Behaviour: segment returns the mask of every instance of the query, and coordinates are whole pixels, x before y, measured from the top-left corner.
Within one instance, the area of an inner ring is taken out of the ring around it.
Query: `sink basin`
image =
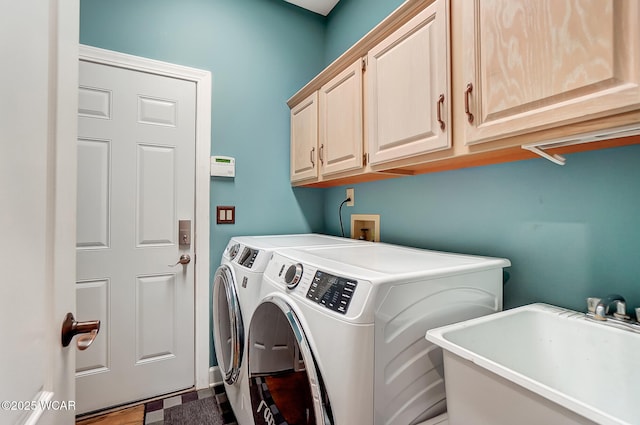
[[[534,304],[427,331],[426,338],[443,348],[446,392],[450,425],[454,425],[571,424],[640,424],[640,369],[636,356],[640,351],[640,334],[612,327],[589,320],[581,313],[545,304]]]

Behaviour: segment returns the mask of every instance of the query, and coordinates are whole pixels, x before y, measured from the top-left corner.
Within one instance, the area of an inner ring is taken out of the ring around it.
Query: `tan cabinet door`
[[[467,145],[559,126],[637,109],[640,104],[640,26],[640,7],[636,0],[478,0],[466,1],[462,2],[463,33],[462,37],[464,88],[470,87],[463,95],[468,111],[465,115],[464,138]]]
[[[290,169],[291,175],[291,182],[317,178],[318,174],[317,160],[318,160],[317,144],[318,140],[318,93],[316,91],[302,102],[291,109],[290,115],[291,133],[291,150],[290,157],[291,165]]]
[[[319,157],[323,176],[333,173],[362,168],[363,140],[362,73],[362,61],[358,60],[351,66],[320,88],[319,99],[319,118],[320,122],[319,131]]]
[[[368,133],[367,137],[371,165],[451,147],[451,140],[448,121],[449,89],[448,18],[448,1],[437,0],[371,50],[368,54],[367,83],[367,105],[366,118]]]

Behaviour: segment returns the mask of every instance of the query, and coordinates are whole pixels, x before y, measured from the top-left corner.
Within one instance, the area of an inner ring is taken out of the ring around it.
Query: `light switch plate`
[[[216,206],[216,224],[235,224],[235,206]]]

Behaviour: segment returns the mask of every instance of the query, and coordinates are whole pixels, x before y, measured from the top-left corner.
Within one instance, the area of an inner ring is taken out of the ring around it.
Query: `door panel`
[[[640,103],[639,45],[640,33],[637,23],[640,18],[639,2],[625,0],[572,1],[550,1],[496,0],[488,2],[474,0],[462,2],[464,56],[462,64],[464,85],[473,84],[467,98],[472,113],[465,124],[465,143],[469,145],[583,121],[636,109]]]
[[[79,139],[78,144],[78,166],[80,176],[92,175],[92,179],[84,179],[78,182],[78,198],[84,201],[77,205],[77,246],[84,248],[108,248],[110,244],[110,211],[111,169],[110,161],[111,153],[111,143],[107,140],[101,140]]]
[[[136,363],[141,363],[175,357],[177,348],[175,322],[176,324],[176,290],[176,274],[156,276],[142,276],[137,278],[136,317],[136,336],[137,346]]]
[[[136,176],[138,177],[137,186],[136,203],[137,247],[148,246],[171,245],[175,244],[176,230],[177,223],[175,203],[176,199],[176,156],[174,147],[146,145],[140,144],[138,148],[137,156],[138,160]]]
[[[95,118],[111,119],[111,91],[88,87],[79,87],[78,108],[78,115]]]
[[[76,291],[77,317],[92,317],[104,324],[109,322],[109,289],[110,283],[109,279],[98,279],[94,280],[78,282],[76,286]],[[81,356],[77,356],[76,363],[76,371],[78,375],[83,375],[107,371],[110,366],[109,358],[110,346],[109,329],[102,326],[99,333],[101,337],[95,339],[89,350],[86,350]]]
[[[176,127],[176,102],[167,100],[150,98],[143,96],[138,96],[138,121],[141,123],[156,125],[162,125]]]
[[[318,92],[314,93],[290,111],[291,129],[291,181],[293,182],[318,177],[318,169],[316,166],[317,157],[318,127]]]
[[[78,414],[183,389],[194,386],[194,263],[173,267],[181,254],[195,255],[191,247],[177,244],[178,220],[194,220],[195,165],[195,82],[88,62],[80,61],[78,164],[78,219],[77,272],[78,320],[101,318],[102,327],[92,349],[77,354],[77,390]]]
[[[362,89],[362,63],[359,59],[350,67],[321,88],[319,92],[319,122],[320,158],[323,175],[360,168],[363,166],[362,156],[363,150],[363,112]]]
[[[368,52],[367,103],[368,146],[371,163],[376,164],[449,148],[451,144],[451,135],[446,124],[448,113],[445,104],[449,98],[448,76],[449,72],[448,35],[448,4],[446,0],[439,0],[432,4]]]

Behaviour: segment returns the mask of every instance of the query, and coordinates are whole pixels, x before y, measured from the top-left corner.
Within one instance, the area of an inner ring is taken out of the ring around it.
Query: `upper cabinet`
[[[449,129],[450,104],[449,73],[448,9],[445,0],[439,0],[432,4],[370,50],[367,55],[367,101],[366,120],[370,163],[374,165],[451,147],[451,133]]]
[[[356,62],[291,108],[291,182],[304,184],[318,181],[341,172],[363,169],[363,116],[362,83],[362,59],[358,59]]]
[[[318,125],[318,92],[314,92],[290,110],[291,138],[290,166],[291,174],[291,182],[295,182],[317,178],[318,174],[317,159]]]
[[[362,85],[362,59],[357,61],[326,84],[321,87],[319,94],[319,159],[323,176],[345,171],[363,168],[363,118]]]
[[[539,155],[560,164],[564,163],[563,153],[640,143],[640,0],[406,0],[402,5],[287,101],[291,111],[291,180],[293,184],[321,187],[531,158]]]
[[[466,0],[462,3],[462,43],[459,47],[462,52],[462,62],[465,120],[464,142],[468,145],[584,121],[637,109],[640,105],[640,49],[639,2],[632,0]]]

